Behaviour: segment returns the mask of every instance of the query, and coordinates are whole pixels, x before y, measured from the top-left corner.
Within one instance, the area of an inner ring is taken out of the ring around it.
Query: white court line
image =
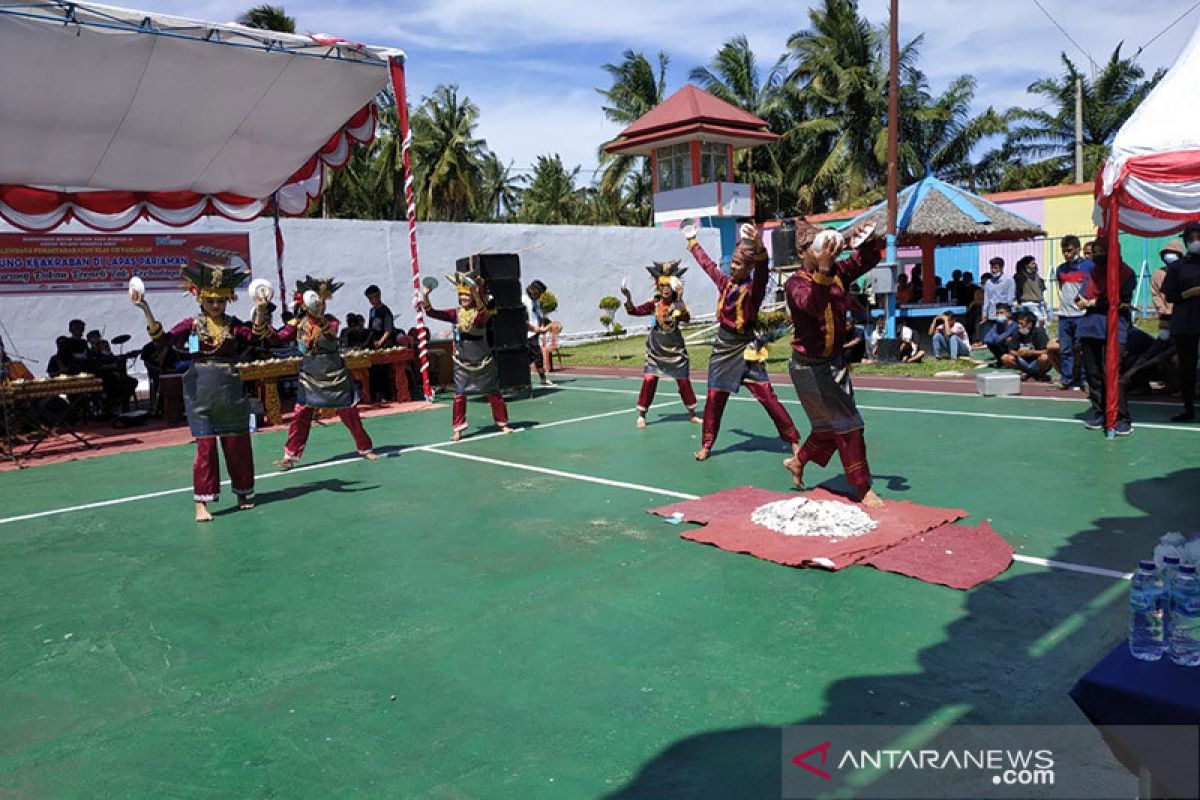
[[[1037,557],[1018,554],[1013,554],[1013,560],[1045,567],[1078,572],[1121,580],[1131,580],[1133,573],[1123,573],[1118,571],[1065,562]]]
[[[872,386],[854,386],[854,392],[872,392],[906,394],[918,394],[953,397],[980,397],[976,394],[971,392],[958,392],[919,388],[909,389],[876,387]],[[1062,396],[1016,395],[1008,395],[996,398],[1006,400],[1037,401],[1078,403],[1087,401],[1087,393],[1064,392]],[[572,375],[572,379],[612,379],[640,381],[641,376],[610,375],[579,373]],[[1178,403],[1156,400],[1140,400],[1130,399],[1128,403],[1149,406],[1176,407]],[[946,379],[911,377],[904,380],[944,383]],[[793,388],[792,383],[785,381],[781,382],[769,381],[772,388]],[[570,388],[581,389],[587,387],[568,387],[560,383],[555,385],[561,388]],[[697,382],[703,383],[703,378],[696,378]],[[861,376],[871,378],[881,376]],[[611,391],[626,391],[624,390],[607,390]]]
[[[619,488],[628,489],[687,500],[695,500],[701,496],[639,484],[591,476],[532,465],[528,465],[464,453],[443,450],[427,449],[426,452],[468,460],[492,465],[538,473],[552,476]]]
[[[932,409],[892,407],[858,404],[858,408],[874,411],[982,418],[1060,423],[1082,426],[1082,421],[1072,418],[1059,418],[1031,415],[1009,414]],[[1200,426],[1183,426],[1155,423],[1134,423],[1134,430],[1142,428],[1172,431],[1200,433]],[[560,388],[572,391],[599,392],[630,394],[638,394],[633,390],[610,389],[595,387],[560,386]],[[759,402],[752,397],[731,395],[730,400],[744,402]],[[799,401],[780,397],[781,404],[797,406],[802,405]],[[961,397],[973,397],[970,395],[961,395],[953,393],[941,393]],[[791,388],[790,384],[771,385]]]
[[[193,487],[188,486],[155,492],[18,515],[0,519],[0,525],[129,503],[193,491]],[[292,474],[325,469],[361,461],[360,457],[355,456],[303,466],[298,466],[286,471],[277,471],[255,475],[256,481]],[[464,438],[457,442],[447,441],[432,444],[401,448],[393,454],[397,456],[410,452],[437,451],[443,448],[496,437],[510,435],[498,431]],[[574,423],[635,412],[636,408],[630,407],[615,411],[590,415],[514,429],[514,433]],[[654,404],[649,408],[654,409],[670,406],[674,403],[664,402]],[[221,481],[221,486],[230,486],[230,480]]]

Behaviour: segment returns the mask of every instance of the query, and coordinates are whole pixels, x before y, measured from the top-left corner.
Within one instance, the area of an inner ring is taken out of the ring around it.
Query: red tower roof
[[[647,155],[655,148],[678,142],[700,139],[731,144],[736,148],[750,147],[780,139],[779,135],[770,132],[764,120],[716,97],[691,84],[686,85],[623,130],[616,140],[604,146],[605,152],[633,155]]]

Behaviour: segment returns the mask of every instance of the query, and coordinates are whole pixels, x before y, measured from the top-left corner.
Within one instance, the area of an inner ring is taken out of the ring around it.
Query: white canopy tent
[[[1111,155],[1096,177],[1096,222],[1108,240],[1106,248],[1113,267],[1107,270],[1107,297],[1119,297],[1120,270],[1115,268],[1121,230],[1144,236],[1161,236],[1182,230],[1189,221],[1200,220],[1200,111],[1195,103],[1196,86],[1200,84],[1200,25],[1174,64],[1114,137]],[[1112,301],[1109,306],[1105,376],[1106,390],[1106,426],[1111,436],[1116,423],[1119,371],[1118,304]]]
[[[173,226],[187,225],[206,213],[244,222],[265,213],[302,215],[324,188],[329,171],[345,164],[355,146],[372,141],[375,134],[375,97],[391,83],[397,97],[407,176],[409,165],[403,53],[396,49],[367,46],[324,35],[292,35],[87,3],[47,0],[0,4],[0,192],[0,218],[23,230],[45,232],[72,220],[101,231],[119,231],[146,217]],[[415,223],[410,191],[409,209],[415,298],[418,293]],[[276,225],[279,290],[286,295],[282,267],[282,240]]]

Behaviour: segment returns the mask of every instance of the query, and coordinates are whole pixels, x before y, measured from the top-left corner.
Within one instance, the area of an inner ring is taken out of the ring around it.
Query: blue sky
[[[643,51],[650,57],[662,49],[670,55],[669,92],[681,87],[692,67],[706,63],[727,38],[746,34],[765,71],[784,50],[789,34],[807,27],[809,2],[747,2],[697,3],[693,0],[608,0],[570,3],[558,0],[406,0],[392,3],[348,0],[289,0],[282,3],[303,32],[328,33],[372,44],[400,47],[409,55],[408,73],[413,103],[439,83],[454,83],[481,108],[480,133],[499,156],[519,169],[530,166],[539,154],[560,153],[567,165],[581,164],[585,181],[595,166],[597,145],[617,134],[618,128],[604,119],[596,88],[608,84],[601,65],[618,62],[624,49]],[[1088,60],[1040,10],[1033,0],[901,0],[901,36],[906,40],[924,32],[920,63],[936,93],[958,74],[969,73],[978,79],[977,109],[1033,104],[1024,87],[1040,76],[1059,73],[1063,50],[1079,65]],[[1119,41],[1125,40],[1125,52],[1134,52],[1192,6],[1191,0],[1041,0],[1042,4],[1098,63],[1105,61]],[[137,7],[215,21],[229,21],[255,2],[142,0]],[[1200,21],[1199,8],[1146,48],[1138,60],[1148,71],[1171,64]],[[888,0],[860,0],[860,9],[874,24],[886,20]]]

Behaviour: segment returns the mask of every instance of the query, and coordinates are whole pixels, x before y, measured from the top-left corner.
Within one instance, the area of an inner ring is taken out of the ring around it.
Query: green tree
[[[1072,182],[1074,174],[1075,105],[1077,79],[1082,82],[1083,163],[1085,179],[1093,178],[1107,157],[1114,135],[1164,75],[1166,70],[1159,69],[1147,80],[1144,71],[1132,58],[1122,58],[1119,44],[1103,67],[1093,78],[1081,72],[1065,53],[1061,54],[1064,70],[1061,74],[1042,78],[1029,86],[1027,91],[1043,102],[1040,108],[1012,108],[1007,115],[1009,129],[1004,148],[1012,164],[1000,178],[1003,188],[1025,188],[1032,180],[1044,185]]]
[[[631,124],[665,99],[666,73],[670,58],[661,50],[657,55],[657,69],[642,53],[626,50],[619,64],[604,64],[603,69],[612,77],[610,88],[595,90],[605,98],[602,108],[607,119],[625,126]],[[652,218],[652,203],[649,158],[609,154],[600,149],[598,158],[602,171],[598,189],[602,198],[599,210],[615,213],[617,209],[625,209],[623,215],[602,218],[595,221],[622,224],[650,225]],[[630,182],[630,176],[640,172],[643,179]]]
[[[238,23],[244,26],[253,28],[293,34],[296,32],[296,20],[287,14],[284,7],[262,4],[249,9],[238,18]]]
[[[513,173],[511,162],[506,166],[495,153],[489,150],[482,159],[480,177],[481,184],[480,207],[475,215],[479,219],[498,221],[504,221],[513,219],[519,204],[523,177]]]
[[[522,222],[540,224],[570,224],[579,222],[582,215],[581,198],[575,186],[575,181],[580,170],[578,166],[568,172],[558,154],[538,156],[533,173],[526,188],[522,194],[519,218]]]
[[[486,143],[474,134],[480,114],[478,107],[465,96],[460,98],[457,85],[438,85],[430,96],[425,98],[411,120],[413,143],[411,156],[418,218],[459,221],[471,219],[479,207],[483,195],[481,166],[486,150]]]

